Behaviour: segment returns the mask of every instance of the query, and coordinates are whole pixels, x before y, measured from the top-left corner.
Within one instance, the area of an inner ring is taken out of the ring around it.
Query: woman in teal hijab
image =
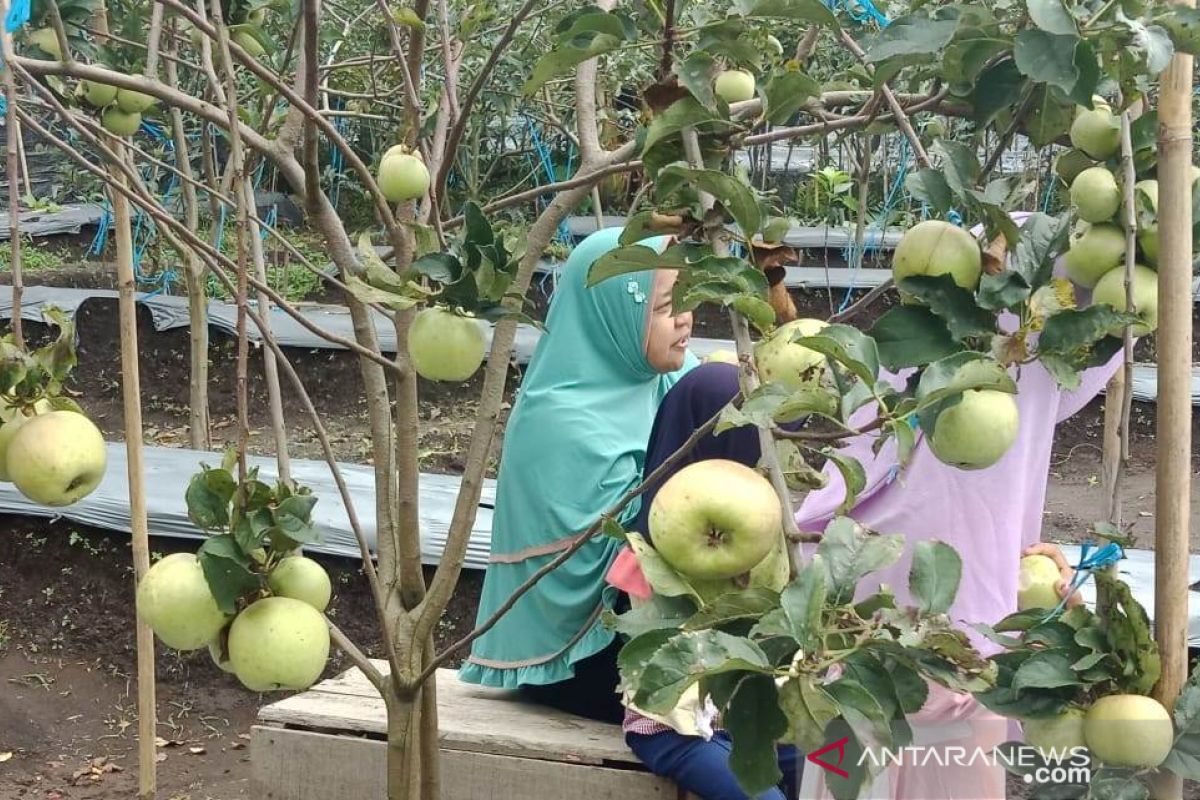
[[[577,245],[562,270],[540,342],[525,375],[505,433],[492,526],[491,553],[477,618],[482,623],[535,572],[565,549],[603,513],[639,482],[650,432],[660,402],[672,385],[699,362],[687,350],[692,315],[673,315],[671,297],[675,271],[653,270],[614,277],[588,289],[585,282],[592,263],[617,246],[621,229],[601,229]],[[619,723],[625,713],[617,694],[616,637],[600,623],[601,613],[616,602],[617,591],[603,580],[622,543],[610,537],[596,536],[519,600],[488,633],[477,640],[459,674],[464,681],[506,688],[523,688],[533,699],[585,716]],[[624,510],[625,523],[638,514],[637,501]],[[642,243],[662,251],[668,242],[661,238]]]

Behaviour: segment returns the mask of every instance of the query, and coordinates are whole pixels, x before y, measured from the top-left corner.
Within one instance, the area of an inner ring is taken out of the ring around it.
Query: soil
[[[133,798],[137,791],[135,650],[129,536],[56,521],[0,516],[0,800]],[[159,726],[159,797],[174,800],[229,800],[252,797],[246,735],[259,707],[273,698],[247,692],[214,666],[206,652],[180,654],[157,650]],[[1047,493],[1044,539],[1061,542],[1082,541],[1103,502],[1099,481],[1103,397],[1058,429]],[[188,447],[188,331],[155,332],[147,311],[139,312],[139,347],[146,441],[158,447]],[[289,350],[288,355],[312,397],[338,459],[369,464],[369,435],[358,362],[346,352]],[[111,441],[123,436],[116,301],[97,300],[85,304],[77,317],[79,361],[71,388]],[[433,472],[460,473],[473,423],[481,379],[457,386],[424,383],[420,385],[421,468]],[[1135,404],[1129,469],[1121,495],[1139,547],[1152,547],[1154,498],[1154,404]],[[335,581],[332,617],[369,653],[376,656],[379,645],[366,585],[356,561],[322,558]],[[214,448],[236,440],[234,340],[213,332],[210,369]],[[440,646],[467,632],[474,621],[482,574],[468,571],[436,634]],[[294,458],[321,458],[321,450],[295,391],[284,391],[289,449]],[[252,354],[249,379],[253,453],[270,454],[262,357]],[[57,270],[36,280],[57,285],[113,288],[109,271],[90,263]],[[801,315],[824,317],[843,303],[840,293],[794,292]],[[729,337],[729,330],[722,314],[702,309],[696,319],[696,336]],[[187,546],[183,541],[154,539],[152,549],[165,554]],[[42,325],[26,324],[27,334],[35,339],[51,333]],[[326,673],[332,675],[346,666],[335,654]],[[879,305],[864,315],[863,325],[887,308]],[[1200,419],[1193,415],[1193,434],[1200,442]],[[511,371],[507,399],[520,377]],[[547,298],[534,291],[540,312]],[[1138,355],[1153,353],[1149,342]]]

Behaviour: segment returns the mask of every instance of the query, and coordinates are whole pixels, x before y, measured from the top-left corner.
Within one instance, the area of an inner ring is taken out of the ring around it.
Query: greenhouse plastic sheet
[[[58,211],[23,210],[18,213],[19,231],[22,236],[39,237],[67,234],[79,234],[84,227],[98,224],[106,212],[100,204],[63,205]],[[9,220],[9,212],[0,210],[0,240],[6,240],[10,237]]]
[[[184,498],[187,484],[203,463],[215,466],[220,463],[220,454],[181,449],[146,447],[144,451],[147,498],[148,525],[151,535],[198,540],[206,535],[189,522]],[[67,519],[80,524],[129,533],[130,529],[126,451],[124,443],[109,443],[107,475],[96,491],[75,505],[56,510],[30,502],[9,483],[0,483],[0,513],[6,513]],[[294,479],[311,489],[318,498],[312,515],[322,540],[305,548],[314,552],[358,559],[360,552],[329,466],[323,461],[294,460],[290,463]],[[422,560],[427,564],[437,564],[442,556],[460,482],[456,476],[425,474],[420,475],[420,519]],[[339,468],[352,499],[353,506],[373,553],[376,541],[374,475],[370,467],[340,463]],[[1117,567],[1153,620],[1154,612],[1154,552],[1132,549]],[[466,556],[466,567],[477,570],[486,568],[490,549],[490,536],[495,490],[495,482],[486,480]],[[1200,646],[1200,592],[1190,591],[1189,596],[1189,645]],[[259,466],[261,478],[270,481],[277,475],[273,458],[249,457],[250,466]],[[1189,579],[1194,584],[1200,581],[1200,556],[1190,556]],[[1094,582],[1088,582],[1082,590],[1086,603],[1095,603]],[[1080,558],[1078,546],[1063,546],[1067,559],[1074,563]]]
[[[91,299],[116,300],[117,292],[110,290],[30,286],[25,289],[22,302],[22,318],[36,322],[41,322],[43,309],[54,305],[73,317],[84,302]],[[278,341],[284,346],[302,349],[343,349],[338,345],[321,338],[285,312],[273,307],[270,313],[272,329]],[[186,298],[173,296],[138,294],[138,301],[150,311],[155,328],[159,331],[187,327],[189,323]],[[349,310],[342,306],[318,304],[302,304],[297,308],[309,323],[346,339],[354,339]],[[1137,364],[1134,368],[1134,399],[1153,403],[1157,397],[1157,370],[1154,364]],[[523,324],[518,326],[513,357],[518,364],[526,364],[532,356],[541,334],[535,327]],[[236,306],[216,301],[209,303],[209,324],[231,336],[236,335]],[[375,314],[376,329],[383,352],[394,352],[396,340],[394,327],[384,316]],[[734,350],[733,341],[697,338],[691,340],[691,349],[699,358],[719,349]],[[12,292],[0,291],[0,318],[10,318],[12,311]],[[1200,405],[1200,369],[1193,369],[1192,405]],[[261,342],[256,326],[250,325],[247,333],[253,342]]]
[[[205,536],[189,519],[184,496],[189,481],[204,465],[219,466],[222,454],[183,449],[144,447],[148,525],[151,536],[200,539]],[[0,512],[67,519],[83,525],[128,532],[130,528],[126,447],[124,443],[108,443],[108,467],[102,483],[92,494],[70,507],[52,508],[34,504],[18,492],[11,483],[0,483]],[[322,537],[319,543],[306,546],[310,551],[346,557],[360,557],[360,551],[349,522],[345,507],[327,462],[293,459],[290,463],[293,480],[311,489],[318,499],[313,511],[313,520]],[[420,522],[423,561],[436,565],[443,551],[460,482],[457,476],[422,474],[420,478]],[[364,465],[338,464],[357,517],[373,553],[376,541],[374,470]],[[484,569],[490,551],[491,509],[494,498],[494,481],[486,481],[466,558],[467,567]],[[250,456],[248,465],[260,467],[260,478],[271,483],[277,476],[275,459]]]

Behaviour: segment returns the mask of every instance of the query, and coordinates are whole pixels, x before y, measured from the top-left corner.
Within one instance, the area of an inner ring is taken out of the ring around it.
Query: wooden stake
[[[129,205],[124,194],[114,190],[111,194],[116,239],[123,397],[133,555],[136,581],[140,581],[150,566],[143,458],[142,424],[133,260],[134,256]],[[139,799],[152,800],[156,792],[156,709],[154,639],[150,627],[139,617],[136,622],[139,735]],[[113,169],[112,180],[125,186],[125,177]]]
[[[1192,130],[1193,56],[1176,53],[1160,84],[1158,147],[1160,257],[1158,267],[1158,412],[1157,423],[1155,632],[1162,659],[1162,675],[1152,695],[1171,710],[1187,677],[1189,515],[1191,495],[1191,463],[1192,273]],[[1155,778],[1155,798],[1181,798],[1182,779],[1164,772]],[[1174,0],[1178,6],[1195,7],[1195,0]]]
[[[18,185],[20,176],[18,143],[20,139],[20,124],[17,118],[17,93],[15,77],[11,66],[7,66],[13,54],[12,36],[6,31],[0,35],[0,42],[6,67],[3,72],[6,105],[6,162],[8,186],[9,235],[11,251],[10,266],[12,277],[12,304],[11,325],[16,347],[24,349],[23,322],[21,312],[23,289],[23,277],[21,255],[21,244],[19,228],[20,194]],[[1,5],[6,13],[9,4],[5,2]]]

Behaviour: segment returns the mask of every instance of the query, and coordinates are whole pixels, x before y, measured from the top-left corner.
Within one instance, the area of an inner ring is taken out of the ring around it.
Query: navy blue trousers
[[[670,779],[680,786],[703,800],[791,800],[797,797],[803,760],[794,746],[779,747],[779,765],[784,777],[783,784],[751,799],[739,786],[729,766],[731,742],[727,734],[719,730],[711,741],[670,731],[651,735],[626,733],[626,742],[634,753],[653,773]]]

